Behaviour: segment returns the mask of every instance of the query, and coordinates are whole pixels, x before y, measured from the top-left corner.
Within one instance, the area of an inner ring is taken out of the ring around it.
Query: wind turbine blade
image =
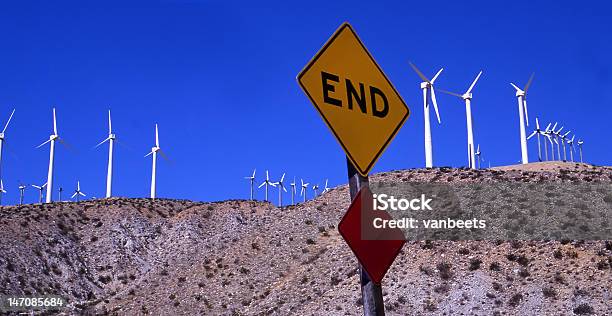
[[[527,137],[527,141],[528,140],[534,136],[536,133],[537,135],[537,131],[535,131]]]
[[[510,83],[517,91],[523,91],[515,85],[516,84]]]
[[[94,148],[97,148],[98,147],[110,139],[110,137],[108,137],[102,141],[95,146]]]
[[[284,186],[280,187],[286,192],[287,192],[286,188]]]
[[[156,140],[156,147],[160,147],[159,144],[158,128],[158,126],[159,125],[155,124],[155,130],[156,136],[155,134]]]
[[[269,183],[270,186],[275,187],[276,187],[276,183]]]
[[[77,195],[77,192],[76,192],[70,197],[73,198]]]
[[[478,143],[477,148],[477,152],[480,153],[480,146]]]
[[[558,124],[558,122],[555,122],[555,123],[551,130],[554,131]]]
[[[431,87],[431,94],[432,102],[434,106],[434,109],[436,113],[437,119],[439,123],[440,125],[441,123],[439,112],[435,95],[435,91],[432,85]]]
[[[447,94],[461,98],[463,97],[463,96],[457,93],[451,92],[446,90],[440,89],[437,90],[443,93]]]
[[[563,138],[567,137],[568,134],[572,132],[570,131],[572,130],[568,131],[563,135]]]
[[[86,195],[84,193],[80,192],[79,191],[79,195],[84,196],[82,197],[86,197]]]
[[[432,79],[430,83],[433,84],[437,78],[441,73],[443,70],[443,68],[441,68]]]
[[[469,94],[472,90],[478,80],[482,74],[482,70],[481,70],[473,82],[468,89],[466,93],[467,94]]]
[[[150,155],[153,154],[153,151],[150,152],[143,157],[146,157]]]
[[[549,123],[546,128],[545,131],[549,131],[552,124],[553,123]]]
[[[112,134],[112,128],[111,115],[111,111],[109,108],[108,113],[108,122],[109,130],[109,134]]]
[[[529,126],[529,119],[528,115],[527,106],[526,98],[523,99],[523,104],[525,115],[526,122],[526,126]]]
[[[252,176],[252,178],[255,178],[256,169],[254,169]]]
[[[556,137],[552,139],[554,140],[553,141],[557,144],[559,144],[559,143]]]
[[[261,183],[258,187],[259,188],[260,188],[266,184],[266,182]]]
[[[524,90],[525,94],[526,94],[529,88],[532,83],[535,73],[532,73],[532,74],[529,79],[526,85]]]
[[[36,147],[37,148],[39,148],[43,146],[51,141],[51,139],[50,139],[46,141]]]
[[[80,181],[77,181],[77,190],[80,191]]]
[[[536,129],[539,130],[540,130],[539,122],[537,116],[535,119],[536,125]]]
[[[54,135],[58,135],[57,127],[56,116],[56,111],[54,107],[53,109],[53,121]]]
[[[4,128],[2,132],[3,133],[5,132],[14,114],[15,110],[14,108],[8,120],[7,119],[7,123],[6,123]]]
[[[165,152],[160,149],[159,151],[158,149],[158,151],[163,159],[168,160],[166,161],[171,161],[171,160],[165,153]]]
[[[270,180],[269,179],[269,173],[267,169],[266,171],[266,181]]]
[[[284,172],[279,182],[281,182],[282,183],[284,179],[285,175],[285,174]]]
[[[551,136],[546,134],[545,136],[547,136],[548,140],[551,144],[551,147],[553,143],[552,138]]]
[[[409,63],[410,65],[417,74],[422,80],[426,82],[431,83],[427,78],[415,65],[410,62]]]
[[[57,139],[59,142],[60,143],[68,149],[72,150],[73,147],[62,138],[57,138]]]

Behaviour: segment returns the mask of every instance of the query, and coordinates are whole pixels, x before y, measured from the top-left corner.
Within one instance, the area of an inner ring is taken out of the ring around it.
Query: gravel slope
[[[62,314],[121,315],[357,315],[362,314],[356,260],[338,233],[336,226],[349,204],[347,186],[341,186],[315,199],[294,207],[278,208],[265,202],[227,201],[215,203],[199,203],[187,201],[112,198],[102,200],[0,208],[0,294],[60,294],[70,299],[70,306]],[[388,315],[566,315],[581,314],[612,315],[612,243],[604,241],[500,241],[408,242],[384,280],[384,298]],[[612,182],[612,168],[573,164],[540,164],[521,170],[519,165],[503,169],[476,171],[447,168],[404,170],[374,175],[371,180],[398,181],[477,182],[500,181],[593,181]]]

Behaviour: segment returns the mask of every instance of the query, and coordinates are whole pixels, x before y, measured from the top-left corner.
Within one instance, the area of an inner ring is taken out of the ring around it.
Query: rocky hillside
[[[336,226],[350,202],[348,188],[342,185],[311,201],[291,207],[278,208],[265,202],[231,201],[208,203],[160,199],[156,200],[115,198],[75,203],[60,203],[2,207],[0,211],[0,294],[59,294],[69,299],[70,305],[60,313],[72,315],[362,315],[356,259],[338,233]],[[612,315],[612,243],[607,241],[435,241],[407,243],[382,284],[387,315]],[[404,170],[373,175],[372,181],[493,182],[497,181],[612,182],[612,168],[572,164],[550,165],[533,163],[527,170],[516,167],[477,171],[447,168]]]

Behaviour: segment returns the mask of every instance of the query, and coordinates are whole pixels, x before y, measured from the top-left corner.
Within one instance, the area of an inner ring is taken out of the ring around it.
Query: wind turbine
[[[306,198],[307,190],[309,183],[304,183],[303,179],[301,179],[301,190],[300,195],[303,196],[303,202],[306,202]]]
[[[466,116],[467,124],[467,137],[468,151],[467,149],[468,157],[468,164],[471,169],[475,169],[475,157],[474,144],[472,123],[471,104],[472,95],[471,91],[482,74],[482,71],[480,71],[470,86],[464,94],[459,94],[439,89],[442,92],[451,95],[459,97],[465,101]]]
[[[34,185],[31,186],[39,190],[39,203],[42,203],[43,192],[46,187],[48,186],[47,183],[44,184],[40,186]]]
[[[549,123],[544,132],[543,135],[547,138],[551,145],[551,148],[552,160],[554,160],[554,146],[552,138],[553,138],[553,131],[556,127],[557,123],[551,128],[552,123]],[[545,140],[544,144],[545,146],[545,157],[546,161],[549,161],[548,150],[548,145]]]
[[[561,140],[561,141],[563,144],[563,161],[565,162],[567,160],[566,149],[566,143],[567,135],[572,132],[571,131],[567,131],[566,133],[560,136]]]
[[[296,179],[295,176],[293,182],[290,183],[291,189],[291,200],[292,205],[295,205],[294,196],[295,198],[296,190]]]
[[[79,202],[79,197],[81,196],[86,197],[86,195],[81,191],[80,187],[80,183],[81,182],[77,181],[77,187],[75,191],[74,191],[75,193],[70,197],[74,199],[76,197],[77,202]]]
[[[2,195],[7,193],[8,192],[4,189],[3,182],[0,178],[0,205],[2,205]]]
[[[284,172],[280,180],[272,184],[277,185],[278,185],[279,199],[279,207],[282,207],[282,193],[283,189],[286,193],[287,191],[284,185],[284,180],[285,174]]]
[[[53,134],[51,134],[48,140],[36,147],[39,148],[48,143],[50,143],[50,153],[47,182],[46,193],[46,198],[45,203],[52,203],[53,176],[54,166],[55,142],[58,141],[66,146],[65,142],[59,137],[58,133],[56,115],[56,111],[53,107]]]
[[[568,139],[567,143],[569,146],[570,156],[571,162],[574,162],[573,151],[574,153],[574,143],[575,135],[573,135],[573,136],[569,141]]]
[[[2,156],[4,141],[5,136],[5,132],[14,114],[15,110],[14,108],[2,131],[1,133],[0,131],[0,179],[1,177],[1,168]]]
[[[435,110],[437,118],[439,125],[441,122],[439,112],[435,95],[434,84],[435,81],[443,70],[442,67],[430,81],[414,64],[410,63],[410,65],[421,79],[423,80],[420,85],[423,92],[424,119],[425,139],[425,152],[426,168],[433,168],[433,159],[432,148],[431,131],[429,114],[428,91],[429,91],[430,98]]]
[[[525,123],[529,127],[529,122],[528,115],[526,98],[527,92],[533,80],[534,74],[532,74],[527,83],[523,89],[518,88],[514,83],[509,83],[514,87],[516,91],[516,96],[518,100],[519,114],[520,133],[521,143],[521,147],[522,163],[524,164],[528,163],[528,154],[526,138]]]
[[[479,144],[478,143],[477,148],[475,154],[475,155],[477,158],[477,168],[480,169],[481,169],[481,153]]]
[[[582,148],[582,146],[584,142],[583,140],[578,140],[577,142],[579,149],[580,158],[580,162],[583,163]]]
[[[109,109],[108,114],[108,124],[109,132],[108,137],[96,145],[95,148],[99,147],[101,145],[107,141],[109,142],[109,147],[108,164],[107,171],[106,192],[106,198],[110,198],[112,195],[112,181],[113,159],[113,153],[114,143],[116,139],[116,135],[112,131],[111,115],[111,111]]]
[[[328,179],[325,180],[325,185],[323,190],[322,193],[323,194],[330,191],[330,188],[328,186]]]
[[[248,180],[249,180],[250,184],[250,200],[252,201],[254,197],[254,185],[256,169],[254,169],[253,173],[251,176],[243,177]]]
[[[164,159],[169,160],[165,154],[160,148],[159,139],[158,126],[159,125],[155,124],[155,145],[148,154],[143,157],[146,157],[152,154],[152,169],[151,186],[151,190],[150,194],[152,200],[156,198],[156,175],[157,155],[158,151]]]
[[[58,197],[59,198],[58,201],[61,202],[62,202],[62,198],[63,188],[61,187],[59,187],[58,192],[59,192]]]
[[[316,184],[312,186],[312,188],[314,192],[314,197],[316,197],[318,193],[319,186],[320,185]]]
[[[544,135],[544,131],[541,130],[539,124],[539,122],[537,116],[535,120],[536,122],[536,127],[532,133],[527,137],[527,140],[531,139],[534,135],[537,135],[538,151],[538,160],[541,161],[542,161],[541,149],[540,136],[540,135]],[[545,129],[547,129],[550,127],[550,123],[549,126]],[[546,143],[545,141],[545,145],[546,147]]]
[[[19,188],[20,194],[19,205],[22,205],[23,203],[24,196],[24,192],[27,187],[26,185],[22,184],[20,184],[18,188]]]
[[[268,192],[269,186],[276,187],[276,186],[274,183],[270,182],[268,170],[266,170],[266,179],[257,187],[260,188],[265,185],[265,201],[268,201]]]
[[[557,160],[561,160],[561,156],[560,145],[561,147],[560,140],[560,133],[563,129],[564,127],[562,126],[556,131],[553,130],[552,133],[553,133],[555,138],[554,137],[555,142],[557,145]],[[554,148],[553,149],[554,151]]]

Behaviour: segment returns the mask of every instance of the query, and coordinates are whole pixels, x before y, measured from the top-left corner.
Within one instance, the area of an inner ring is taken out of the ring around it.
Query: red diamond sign
[[[368,187],[363,187],[352,202],[347,212],[342,219],[338,226],[338,230],[360,262],[363,267],[374,283],[379,284],[399,253],[405,242],[404,235],[400,229],[382,228],[373,228],[373,222],[374,218],[393,219],[386,211],[374,210],[371,201],[373,201],[372,193]],[[365,229],[369,236],[379,236],[376,238],[363,239]]]

